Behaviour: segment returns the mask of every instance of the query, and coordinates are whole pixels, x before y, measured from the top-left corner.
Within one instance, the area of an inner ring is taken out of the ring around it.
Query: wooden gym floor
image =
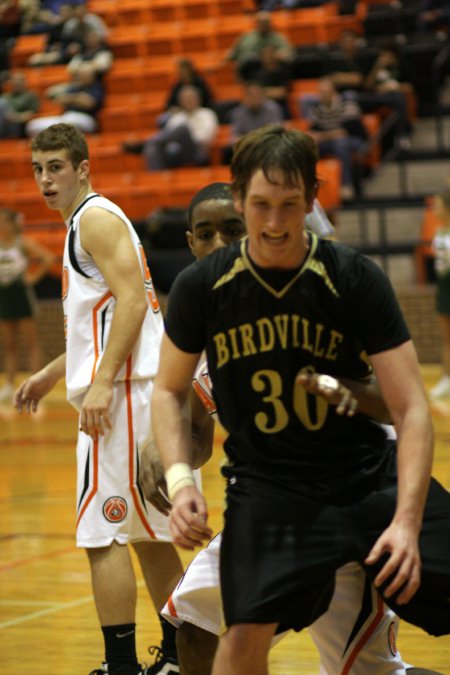
[[[0,571],[0,675],[20,672],[41,675],[86,675],[102,662],[103,646],[94,607],[85,552],[76,548],[74,539],[76,414],[66,402],[62,385],[50,395],[36,417],[20,416],[8,405],[0,404],[0,538],[1,544]],[[402,624],[398,644],[404,659],[417,666],[433,668],[445,675],[450,675],[450,637],[433,638],[406,624]],[[287,636],[271,653],[271,675],[318,675],[318,656],[307,632]],[[450,490],[450,400],[433,410],[436,435],[434,475]],[[218,430],[213,458],[203,471],[204,487],[210,510],[210,522],[215,530],[220,530],[223,492],[220,468],[222,431]],[[139,584],[137,641],[139,658],[144,662],[148,656],[146,647],[160,643],[159,626],[138,571]],[[439,367],[425,366],[423,372],[426,384],[430,388],[438,379]],[[188,563],[193,554],[182,552],[183,562]]]

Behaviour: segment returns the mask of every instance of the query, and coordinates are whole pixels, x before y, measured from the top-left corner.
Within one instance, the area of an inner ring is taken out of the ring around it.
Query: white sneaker
[[[429,391],[429,397],[433,400],[448,397],[450,397],[450,376],[447,375],[443,375],[436,385]]]
[[[0,402],[11,402],[12,404],[12,399],[14,391],[14,388],[12,384],[8,383],[7,383],[0,388]]]

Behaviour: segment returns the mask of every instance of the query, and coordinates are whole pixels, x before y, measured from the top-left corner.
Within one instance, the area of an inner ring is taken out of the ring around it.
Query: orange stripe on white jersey
[[[348,675],[353,664],[380,623],[383,619],[384,615],[384,603],[381,597],[377,594],[377,612],[373,620],[352,651],[340,675]]]
[[[169,612],[171,616],[177,618],[177,613],[173,600],[172,594],[171,594],[168,599],[166,605]]]
[[[98,439],[93,441],[92,466],[92,485],[91,489],[86,498],[79,512],[77,520],[76,526],[77,528],[89,504],[97,492],[98,488],[98,471],[99,467],[98,444]]]
[[[135,461],[133,419],[131,391],[131,382],[130,378],[132,369],[131,365],[132,361],[131,355],[128,356],[126,364],[127,379],[125,381],[127,408],[128,438],[129,477],[130,485],[130,489],[136,511],[144,527],[148,533],[153,539],[157,538],[154,532],[148,522],[142,507],[138,490],[135,484]]]

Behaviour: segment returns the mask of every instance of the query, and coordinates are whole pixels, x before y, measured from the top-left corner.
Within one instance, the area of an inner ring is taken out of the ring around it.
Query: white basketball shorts
[[[110,413],[112,428],[95,441],[89,436],[80,431],[77,446],[77,546],[86,548],[108,546],[114,541],[124,545],[130,542],[150,540],[170,541],[167,517],[161,514],[145,500],[138,485],[139,461],[139,450],[151,437],[151,398],[153,387],[153,380],[132,380],[115,383]]]

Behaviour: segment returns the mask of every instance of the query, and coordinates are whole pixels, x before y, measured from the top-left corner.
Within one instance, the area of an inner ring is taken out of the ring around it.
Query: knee
[[[217,647],[218,639],[215,635],[192,624],[184,621],[177,630],[176,635],[176,644],[178,657],[181,670],[185,675],[208,675],[211,673],[214,657]]]

